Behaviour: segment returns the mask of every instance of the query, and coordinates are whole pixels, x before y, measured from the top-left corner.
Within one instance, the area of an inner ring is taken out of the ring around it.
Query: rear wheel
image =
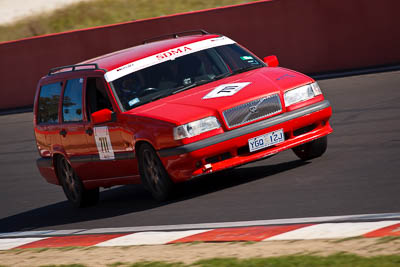
[[[98,203],[99,199],[99,188],[91,189],[89,190],[84,188],[84,186],[82,182],[76,174],[74,170],[67,160],[63,157],[59,157],[57,161],[57,165],[60,182],[62,186],[64,192],[68,200],[76,207],[82,207],[94,205]]]
[[[325,152],[327,148],[327,136],[324,136],[324,137],[317,139],[299,146],[293,148],[293,151],[300,159],[305,161],[313,159],[322,156]]]
[[[148,144],[142,144],[139,149],[139,168],[141,176],[142,182],[145,187],[152,195],[156,200],[160,201],[164,201],[168,199],[171,195],[173,190],[174,185],[164,167],[161,161],[158,157],[154,149]]]

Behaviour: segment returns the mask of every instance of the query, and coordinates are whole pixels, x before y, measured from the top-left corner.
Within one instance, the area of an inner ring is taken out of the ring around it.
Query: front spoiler
[[[328,100],[324,100],[315,104],[299,109],[292,111],[280,114],[276,116],[239,128],[196,142],[172,148],[162,149],[158,151],[160,157],[166,157],[189,153],[197,150],[201,149],[232,139],[254,132],[277,125],[300,117],[305,116],[324,109],[330,107],[330,103]]]

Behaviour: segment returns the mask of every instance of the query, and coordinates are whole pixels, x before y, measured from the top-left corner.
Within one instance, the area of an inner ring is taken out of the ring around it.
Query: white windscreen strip
[[[108,72],[104,75],[107,82],[111,82],[117,79],[134,72],[157,64],[196,52],[207,49],[224,45],[232,44],[236,43],[234,41],[226,37],[222,36],[223,37],[218,37],[204,40],[178,47],[135,61],[122,66]]]

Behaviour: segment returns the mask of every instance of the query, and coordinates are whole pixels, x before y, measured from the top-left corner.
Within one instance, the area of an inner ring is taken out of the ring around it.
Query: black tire
[[[57,166],[59,178],[64,192],[67,198],[74,206],[79,208],[83,207],[92,206],[97,204],[99,200],[99,188],[91,189],[89,190],[84,188],[84,186],[82,182],[76,174],[74,170],[67,160],[63,157],[59,157],[57,161]]]
[[[296,147],[292,149],[295,154],[302,160],[305,161],[320,157],[321,156],[326,152],[328,140],[326,135],[323,137],[304,144]]]
[[[158,201],[164,201],[171,197],[173,191],[174,185],[164,167],[161,161],[154,150],[151,145],[144,143],[139,148],[138,154],[139,162],[139,169],[141,177],[142,182],[144,186],[152,195],[152,197]]]

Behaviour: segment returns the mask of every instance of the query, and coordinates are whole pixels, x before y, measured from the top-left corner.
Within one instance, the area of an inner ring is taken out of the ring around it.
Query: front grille
[[[224,111],[223,114],[225,120],[229,128],[230,128],[244,124],[264,117],[267,117],[282,111],[282,108],[279,95],[277,94],[262,98],[240,105]]]

